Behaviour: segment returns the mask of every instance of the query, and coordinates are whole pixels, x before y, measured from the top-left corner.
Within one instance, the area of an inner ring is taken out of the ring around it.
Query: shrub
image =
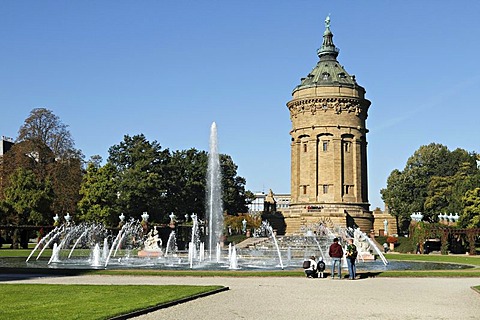
[[[386,242],[389,243],[396,243],[398,242],[398,238],[393,236],[389,236],[388,238],[387,236]]]

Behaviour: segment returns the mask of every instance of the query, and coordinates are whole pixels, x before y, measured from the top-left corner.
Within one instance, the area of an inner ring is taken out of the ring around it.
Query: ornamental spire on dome
[[[325,20],[325,31],[323,35],[323,41],[322,46],[321,48],[317,50],[317,55],[319,56],[320,60],[336,60],[337,55],[338,57],[339,52],[338,48],[336,48],[333,42],[333,34],[330,29],[330,15],[328,15]]]

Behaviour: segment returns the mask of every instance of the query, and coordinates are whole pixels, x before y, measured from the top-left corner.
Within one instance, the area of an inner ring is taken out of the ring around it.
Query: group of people
[[[329,255],[332,261],[331,270],[331,278],[334,279],[335,275],[335,271],[337,268],[337,275],[340,280],[342,278],[341,269],[341,261],[344,255],[344,251],[342,247],[339,243],[339,238],[334,238],[332,243],[329,248]],[[316,278],[320,276],[322,278],[324,277],[325,263],[321,257],[320,260],[317,264],[315,256],[311,256],[310,259],[305,261],[304,264],[305,273],[308,278]],[[349,238],[351,239],[347,239],[347,246],[345,250],[345,255],[347,263],[349,274],[349,279],[354,280],[356,277],[356,266],[355,264],[357,256],[357,248],[353,243],[353,239]]]

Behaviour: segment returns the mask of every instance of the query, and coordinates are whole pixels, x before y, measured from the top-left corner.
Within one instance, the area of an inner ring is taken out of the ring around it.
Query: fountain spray
[[[208,157],[207,182],[207,206],[208,232],[208,245],[207,249],[209,253],[209,259],[212,260],[212,251],[216,250],[216,244],[220,242],[223,229],[223,212],[222,193],[221,182],[220,159],[218,151],[217,131],[217,127],[214,121],[211,126],[210,139],[210,151]]]

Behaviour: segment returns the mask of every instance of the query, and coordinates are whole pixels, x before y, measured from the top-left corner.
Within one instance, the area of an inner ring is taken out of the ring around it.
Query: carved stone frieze
[[[351,113],[355,113],[356,116],[358,116],[364,112],[367,112],[368,106],[363,106],[358,99],[344,98],[309,98],[311,99],[306,99],[291,101],[287,104],[288,108],[289,108],[291,117],[295,117],[296,118],[298,114],[310,113],[314,115],[318,112],[333,112],[337,114],[344,112]]]

